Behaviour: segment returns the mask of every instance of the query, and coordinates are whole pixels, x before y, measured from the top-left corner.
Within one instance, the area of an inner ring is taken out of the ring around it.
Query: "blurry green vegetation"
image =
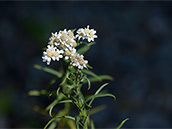
[[[4,115],[9,114],[13,112],[14,112],[15,109],[13,99],[13,93],[12,89],[8,90],[10,89],[2,89],[0,92],[0,114],[6,114]]]

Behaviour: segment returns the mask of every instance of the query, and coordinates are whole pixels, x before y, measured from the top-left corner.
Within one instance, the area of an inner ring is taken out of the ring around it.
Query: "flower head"
[[[50,46],[51,45],[46,46],[48,47],[46,51],[43,52],[43,57],[42,55],[43,62],[47,62],[47,65],[49,65],[51,61],[51,59],[53,56],[53,54],[56,48],[52,45]]]
[[[77,54],[73,59],[72,57],[71,63],[72,65],[78,67],[80,69],[87,68],[86,64],[89,62],[86,60],[84,60],[84,56],[77,53]]]
[[[80,39],[84,39],[82,40],[87,39],[88,41],[89,42],[94,41],[94,38],[97,38],[97,36],[96,34],[95,36],[96,32],[94,29],[90,29],[88,24],[87,27],[88,28],[81,28],[77,30],[77,33],[76,38]]]

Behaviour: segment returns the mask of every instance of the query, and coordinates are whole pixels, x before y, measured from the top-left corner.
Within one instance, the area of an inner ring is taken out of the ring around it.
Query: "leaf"
[[[56,93],[58,97],[59,93],[61,87],[58,87],[58,88],[56,92]]]
[[[84,54],[85,52],[89,50],[91,45],[95,44],[95,42],[90,42],[92,43],[87,44],[79,49],[78,50],[79,55],[80,54]]]
[[[75,122],[71,120],[68,120],[67,123],[70,129],[76,129]]]
[[[91,87],[91,83],[90,80],[86,77],[86,79],[88,83],[88,91]]]
[[[46,90],[42,90],[40,91],[36,90],[32,90],[28,92],[28,95],[33,96],[47,95],[49,94]]]
[[[96,98],[105,97],[110,96],[108,97],[113,97],[115,101],[116,97],[112,94],[108,93],[104,94],[101,94],[93,95],[87,98],[86,101],[87,102],[92,99],[94,100]]]
[[[96,74],[89,70],[83,69],[82,68],[82,72],[83,72],[87,74],[92,76],[98,80],[101,81],[101,78],[100,80],[99,76],[96,75]]]
[[[91,96],[93,96],[97,95],[107,84],[108,86],[108,83],[103,84],[97,91],[96,91],[94,95]],[[96,97],[92,97],[91,101],[89,103],[89,107],[91,105],[95,98]],[[88,101],[88,98],[85,100]],[[90,95],[89,99],[91,97]]]
[[[69,71],[66,71],[66,73],[63,79],[63,80],[60,85],[61,85],[65,84],[68,77],[70,73]]]
[[[52,111],[55,105],[63,103],[72,103],[74,101],[70,100],[63,100],[58,102],[56,101],[54,102],[52,106],[51,105],[49,112],[49,114],[52,118]],[[55,102],[56,102],[56,103],[55,104]]]
[[[97,95],[103,88],[109,84],[110,83],[106,83],[101,86],[100,87],[96,92],[95,95]]]
[[[28,92],[28,95],[33,96],[40,96],[40,94],[41,96],[40,91],[36,90],[32,90]]]
[[[59,72],[53,69],[46,67],[45,67],[38,65],[37,66],[35,63],[34,68],[40,69],[38,70],[42,70],[49,73],[54,75],[60,78],[62,77],[62,73]]]
[[[80,117],[78,115],[76,118],[76,125],[77,129],[81,129],[79,127],[80,122],[78,121],[80,121]]]
[[[91,129],[95,129],[94,123],[92,119],[91,122]]]
[[[91,77],[88,79],[92,82],[95,82],[105,80],[112,80],[110,81],[114,80],[114,78],[108,75],[100,75],[96,77]],[[97,77],[98,77],[98,78],[97,79]]]
[[[89,111],[89,115],[91,115],[101,111],[105,109],[106,108],[105,105],[103,105],[93,108]]]
[[[73,120],[75,120],[75,118],[71,116],[56,116],[56,117],[51,119],[45,126],[44,129],[45,129],[55,120],[65,118]]]
[[[114,129],[120,129],[127,120],[129,120],[129,118],[126,118],[126,119],[122,121],[118,127]]]

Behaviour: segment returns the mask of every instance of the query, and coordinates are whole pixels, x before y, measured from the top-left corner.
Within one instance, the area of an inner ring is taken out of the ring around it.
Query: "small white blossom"
[[[67,47],[69,48],[66,48],[64,52],[65,54],[65,59],[67,60],[71,58],[75,55],[76,51],[76,49],[71,47]]]
[[[87,68],[86,64],[89,62],[86,60],[84,60],[84,56],[82,55],[80,55],[77,53],[76,57],[75,57],[71,59],[71,63],[69,64],[73,64],[72,65],[79,68],[80,69]]]
[[[55,39],[57,36],[57,32],[51,34],[53,35],[49,38],[50,42],[51,40],[55,40]]]
[[[43,52],[43,57],[42,55],[43,62],[47,62],[47,65],[49,65],[51,61],[51,59],[53,56],[53,54],[56,48],[52,45],[50,46],[51,45],[46,46],[48,47],[46,51]]]
[[[55,60],[59,61],[60,58],[63,58],[63,55],[60,55],[64,53],[64,51],[62,50],[56,49],[53,53],[52,59],[55,61]]]
[[[95,36],[96,32],[94,29],[90,29],[88,24],[86,29],[85,27],[84,29],[82,28],[78,29],[77,32],[76,38],[80,39],[84,39],[82,40],[87,39],[88,41],[89,42],[94,41],[94,38],[97,38],[97,36],[96,34]]]

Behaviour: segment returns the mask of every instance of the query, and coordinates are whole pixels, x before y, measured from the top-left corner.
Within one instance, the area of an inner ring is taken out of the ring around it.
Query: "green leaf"
[[[71,120],[68,120],[67,123],[70,129],[76,129],[75,122]]]
[[[95,95],[97,95],[103,88],[109,84],[110,83],[106,83],[101,86],[100,87],[96,92]]]
[[[127,120],[129,120],[129,118],[126,118],[126,119],[122,121],[118,127],[114,129],[120,129]]]
[[[33,96],[47,95],[49,94],[46,90],[42,90],[40,91],[36,90],[32,90],[28,92],[28,95]]]
[[[91,84],[90,80],[86,77],[86,79],[88,82],[88,91],[91,87]]]
[[[96,113],[101,111],[105,109],[106,108],[105,105],[103,105],[90,109],[89,114],[89,115],[96,114]]]
[[[56,92],[56,93],[58,97],[59,93],[61,87],[58,87],[58,88]]]
[[[80,117],[78,115],[76,118],[76,125],[77,129],[81,129],[79,127],[80,122],[78,121],[80,121]]]
[[[28,92],[28,95],[33,96],[40,96],[40,94],[41,96],[40,91],[36,90],[32,90]]]
[[[59,103],[72,103],[74,101],[70,100],[63,100],[61,101],[57,102]]]
[[[51,107],[56,105],[60,100],[64,98],[64,95],[62,93],[58,93],[60,94],[56,97],[59,97],[53,101],[50,105],[46,107],[46,110],[49,110]]]
[[[95,129],[94,123],[92,119],[91,122],[91,129]]]
[[[83,72],[87,74],[92,76],[98,80],[101,81],[101,78],[100,80],[99,76],[96,75],[96,74],[89,70],[83,69],[82,68],[82,72]]]
[[[91,42],[91,43],[85,45],[79,49],[78,50],[79,55],[80,54],[84,54],[85,52],[89,50],[91,45],[95,44],[95,42]]]
[[[113,97],[115,101],[116,97],[112,94],[108,93],[104,94],[102,94],[92,95],[86,99],[86,103],[87,102],[92,99],[94,100],[96,98],[105,97],[110,96],[108,97]]]
[[[107,84],[108,86],[108,83],[103,84],[97,91],[96,91],[94,95],[92,95],[92,96],[96,96]],[[91,102],[90,100],[89,105],[90,107],[93,101],[94,101],[95,97],[92,97]],[[88,98],[85,100],[88,101]],[[90,97],[91,97],[91,96],[90,96]]]
[[[56,117],[51,119],[45,126],[44,129],[45,129],[55,120],[65,118],[73,120],[75,120],[75,118],[71,116],[56,116]]]
[[[49,73],[54,75],[60,78],[62,77],[62,73],[59,72],[53,69],[46,67],[45,67],[38,65],[37,66],[35,63],[34,68],[40,69],[38,70],[42,70]]]
[[[68,72],[67,70],[66,73],[63,79],[63,80],[60,85],[64,85],[65,84],[67,79],[70,74],[69,70]]]
[[[113,77],[112,77],[108,75],[100,75],[96,77],[91,77],[88,79],[92,82],[95,82],[105,80],[112,80],[110,81],[114,80]],[[97,79],[97,77],[98,77],[98,78]]]

